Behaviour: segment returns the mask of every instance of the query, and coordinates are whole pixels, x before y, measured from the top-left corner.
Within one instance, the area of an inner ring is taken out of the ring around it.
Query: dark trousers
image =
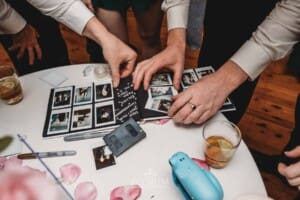
[[[17,70],[19,75],[22,75],[40,70],[57,66],[65,65],[69,64],[68,54],[66,45],[60,31],[58,22],[51,18],[42,14],[28,3],[24,0],[7,0],[8,3],[20,14],[26,19],[26,21],[36,29],[40,36],[38,39],[40,46],[42,50],[42,59],[40,60],[36,59],[34,65],[29,65],[29,61],[27,51],[21,59],[16,59],[17,51],[13,52],[9,52],[7,49],[12,45],[12,39],[11,35],[1,35],[0,40],[7,52]]]
[[[198,67],[212,65],[216,70],[229,59],[242,45],[245,41],[249,39],[258,26],[273,8],[276,2],[275,0],[241,0],[229,0],[225,1],[215,0],[207,0],[206,13],[204,23],[204,38],[203,45],[200,52],[198,63]],[[244,83],[231,94],[230,98],[237,107],[237,111],[224,113],[229,120],[235,123],[238,123],[246,110],[257,83],[257,79],[252,82],[248,81]]]

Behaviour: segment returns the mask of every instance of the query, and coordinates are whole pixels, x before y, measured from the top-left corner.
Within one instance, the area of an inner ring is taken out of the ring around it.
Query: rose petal
[[[61,177],[64,182],[68,184],[71,184],[75,182],[80,175],[81,173],[81,169],[77,165],[70,163],[68,164],[66,164],[60,167],[60,171]]]
[[[0,169],[9,168],[13,166],[21,166],[23,162],[23,161],[19,159],[15,156],[11,156],[13,157],[0,157]]]
[[[192,158],[192,160],[202,168],[206,170],[210,170],[210,168],[208,164],[203,160],[195,158]]]
[[[141,187],[137,185],[132,185],[128,186],[121,186],[116,188],[112,190],[110,196],[110,200],[136,200],[141,194]]]
[[[78,184],[75,190],[74,194],[75,200],[95,200],[97,196],[97,190],[95,186],[92,182],[85,182]]]

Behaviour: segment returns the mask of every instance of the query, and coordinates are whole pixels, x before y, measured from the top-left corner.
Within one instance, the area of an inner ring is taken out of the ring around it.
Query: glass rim
[[[203,124],[202,132],[202,136],[204,140],[206,145],[208,144],[208,143],[205,136],[205,128],[209,125],[216,122],[221,122],[231,126],[236,130],[238,135],[240,136],[238,140],[237,144],[233,145],[233,148],[237,148],[240,144],[242,139],[242,134],[238,126],[232,122],[228,120],[211,120],[213,121],[209,121]]]

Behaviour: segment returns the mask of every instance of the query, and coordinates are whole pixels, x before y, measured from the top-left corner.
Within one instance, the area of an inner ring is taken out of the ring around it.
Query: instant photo
[[[89,105],[77,106],[73,108],[72,117],[71,130],[81,130],[88,129],[92,128],[92,106],[90,103]]]
[[[111,82],[102,83],[98,83],[96,84],[95,82],[95,101],[99,102],[100,101],[104,101],[113,99],[113,91],[112,82],[110,81]]]
[[[117,164],[115,162],[114,156],[111,151],[108,147],[107,145],[106,145],[98,147],[92,149],[95,163],[95,166],[97,170]]]
[[[160,73],[162,74],[157,74],[153,75],[150,85],[153,86],[157,86],[172,85],[172,80],[170,74],[166,73]]]
[[[70,108],[66,109],[53,110],[50,116],[49,122],[48,125],[48,135],[62,133],[67,132],[69,131],[70,119]]]
[[[150,87],[148,93],[149,91],[149,98],[160,98],[166,96],[173,96],[176,92],[175,88],[172,86],[162,86],[160,87]]]
[[[105,125],[115,124],[116,120],[115,119],[115,111],[113,101],[109,101],[107,102],[103,102],[95,104],[95,125],[96,127],[107,126]]]
[[[78,105],[92,103],[92,84],[88,84],[88,85],[77,86],[75,87],[74,96],[74,105]]]
[[[54,90],[53,98],[53,102],[52,107],[56,109],[58,108],[69,107],[71,106],[71,100],[73,92],[73,87],[65,87],[63,88],[58,88]]]
[[[168,113],[168,111],[172,104],[172,100],[170,99],[153,99],[152,101],[151,108],[149,109],[154,110],[155,110],[159,112],[166,113]]]
[[[205,66],[207,67],[203,67],[195,68],[195,70],[199,79],[202,77],[212,73],[215,71],[213,67],[211,66]]]
[[[185,70],[182,75],[181,87],[182,86],[184,88],[191,86],[192,84],[198,81],[198,78],[196,74],[193,69],[188,69],[190,70]]]

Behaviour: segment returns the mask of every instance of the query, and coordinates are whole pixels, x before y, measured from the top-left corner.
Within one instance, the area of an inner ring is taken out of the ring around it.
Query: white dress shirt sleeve
[[[52,17],[58,21],[64,24],[70,28],[74,31],[79,34],[83,34],[82,33],[88,21],[94,16],[92,12],[89,11],[87,7],[83,4],[81,0],[27,0],[28,2],[38,9],[44,14]]]
[[[26,23],[25,19],[21,16],[13,9],[11,8],[9,4],[7,4],[5,0],[0,0],[0,34],[15,34],[19,32],[25,27]]]
[[[283,0],[277,4],[270,14],[263,22],[253,34],[251,38],[232,56],[231,60],[237,64],[248,74],[250,79],[253,80],[259,76],[262,72],[268,65],[271,61],[278,60],[284,57],[290,53],[292,48],[296,42],[300,39],[300,0]]]
[[[187,27],[188,17],[188,13],[190,0],[164,0],[162,4],[162,10],[166,12],[167,14],[167,22],[168,30],[170,30],[176,28],[185,28]]]

